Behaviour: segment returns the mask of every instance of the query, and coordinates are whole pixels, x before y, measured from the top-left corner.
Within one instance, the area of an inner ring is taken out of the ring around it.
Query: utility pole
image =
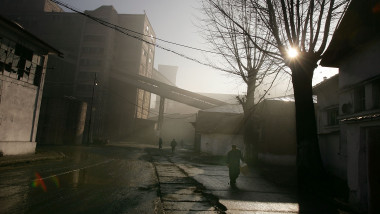
[[[93,134],[92,129],[92,120],[93,112],[92,114],[93,110],[93,104],[95,92],[95,88],[98,84],[97,79],[97,73],[95,73],[93,85],[92,92],[90,107],[89,123],[88,128],[88,137],[87,142],[88,144],[92,144],[93,143],[92,134]]]

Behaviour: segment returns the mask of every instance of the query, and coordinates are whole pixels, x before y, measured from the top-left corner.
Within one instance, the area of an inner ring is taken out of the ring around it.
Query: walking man
[[[236,178],[237,179],[240,173],[240,160],[244,161],[243,160],[242,154],[240,150],[236,148],[236,145],[232,145],[232,149],[228,152],[227,159],[227,161],[229,169],[230,184],[231,186],[235,186],[236,182]]]
[[[171,142],[172,154],[175,150],[176,145],[177,147],[177,143],[174,138]]]
[[[161,136],[159,139],[159,149],[162,149],[162,146],[163,142]]]

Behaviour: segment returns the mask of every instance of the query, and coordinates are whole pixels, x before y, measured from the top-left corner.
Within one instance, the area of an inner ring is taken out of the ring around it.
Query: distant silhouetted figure
[[[171,142],[172,153],[173,152],[175,151],[175,147],[177,146],[177,142],[175,140],[174,138]]]
[[[163,143],[162,138],[159,138],[159,149],[163,149],[162,148]]]
[[[236,182],[236,180],[238,177],[240,173],[240,160],[243,160],[242,154],[240,150],[236,148],[236,145],[232,145],[232,148],[228,153],[227,157],[227,161],[229,169],[230,184],[231,186],[235,186]]]

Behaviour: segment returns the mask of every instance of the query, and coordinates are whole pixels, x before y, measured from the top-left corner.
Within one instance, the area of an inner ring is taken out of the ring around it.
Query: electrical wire
[[[141,41],[145,43],[149,44],[166,51],[177,55],[181,57],[197,63],[218,70],[237,75],[239,75],[239,74],[233,71],[225,69],[206,63],[199,60],[186,55],[165,47],[153,42],[147,41],[146,40],[135,35],[131,35],[131,34],[124,31],[122,30],[126,30],[131,31],[138,34],[138,35],[142,35],[147,36],[144,34],[138,33],[128,29],[119,26],[105,21],[101,19],[92,16],[76,9],[75,9],[67,4],[61,2],[57,0],[49,0],[70,10],[86,17],[102,25],[115,30],[125,35]],[[180,45],[180,46],[194,49],[194,50],[198,49],[198,51],[202,51],[200,50],[207,51],[202,49],[201,49],[179,44],[178,43],[170,42],[172,44]],[[168,43],[170,41],[164,40]],[[214,52],[215,54],[218,52]],[[152,37],[155,38],[157,37]]]
[[[160,41],[178,46],[187,48],[191,49],[208,53],[224,55],[218,52],[207,50],[186,45],[174,42],[156,37],[156,36],[149,35],[142,33],[123,27],[119,26],[98,18],[92,16],[88,14],[85,15],[95,20],[105,23],[118,28],[121,29],[137,34],[144,36],[153,38]],[[82,14],[83,12],[80,11],[72,6],[70,6],[66,3],[61,2],[57,0],[49,0],[51,1],[67,8],[75,12]]]

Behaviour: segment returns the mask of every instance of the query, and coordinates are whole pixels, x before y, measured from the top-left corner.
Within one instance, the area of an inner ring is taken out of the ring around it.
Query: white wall
[[[319,135],[319,141],[321,156],[323,162],[325,167],[329,172],[338,177],[345,180],[347,179],[346,174],[347,167],[346,166],[346,151],[341,151],[345,149],[347,149],[341,145],[340,138],[340,132],[336,132],[329,134]]]
[[[4,155],[25,154],[35,152],[35,140],[33,136],[34,117],[37,92],[37,86],[29,85],[31,84],[21,82],[15,79],[12,79],[4,76],[0,76],[1,85],[0,90],[1,90],[0,109],[0,148]],[[31,144],[24,148],[16,145],[18,142],[24,145],[23,141]],[[11,144],[15,148],[10,149]]]
[[[235,144],[243,153],[243,155],[245,150],[244,143],[244,139],[243,135],[237,135],[215,134],[202,134],[201,137],[201,152],[210,153],[208,154],[217,155],[226,155],[231,149],[231,145]]]
[[[359,127],[355,126],[347,126],[347,129],[345,130],[347,141],[347,157],[348,155],[347,164],[347,178],[348,184],[350,191],[350,201],[354,203],[358,203],[360,199],[359,176],[359,153],[364,151],[360,151],[360,131]]]

